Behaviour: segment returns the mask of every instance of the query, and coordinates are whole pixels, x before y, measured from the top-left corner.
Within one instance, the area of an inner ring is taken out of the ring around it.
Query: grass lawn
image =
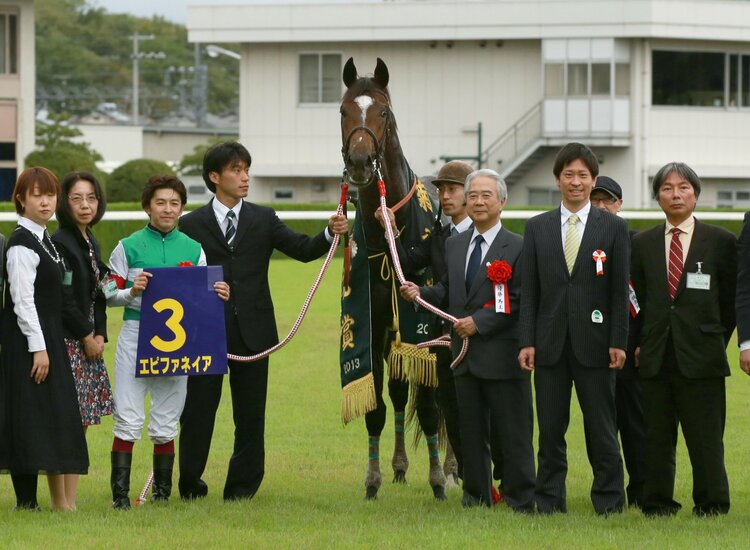
[[[291,344],[271,358],[266,434],[266,478],[253,501],[225,504],[221,497],[233,436],[228,384],[219,411],[208,467],[204,477],[210,489],[207,499],[187,504],[174,497],[166,506],[147,505],[123,514],[110,509],[109,456],[111,441],[111,418],[88,432],[91,471],[81,481],[77,513],[12,513],[14,498],[9,476],[0,476],[0,548],[33,547],[104,548],[165,547],[254,548],[395,547],[456,548],[460,547],[513,548],[747,548],[750,544],[750,448],[748,408],[750,381],[737,367],[736,345],[730,345],[733,374],[727,381],[728,410],[725,440],[733,509],[727,517],[698,519],[692,517],[691,478],[686,450],[679,446],[676,497],[685,507],[675,518],[649,520],[633,509],[606,519],[595,516],[588,496],[592,477],[584,446],[579,407],[573,405],[569,435],[568,515],[519,517],[502,505],[491,510],[462,510],[459,490],[448,491],[448,502],[435,502],[427,482],[427,451],[424,443],[410,453],[409,485],[390,485],[390,456],[394,445],[391,410],[380,447],[384,482],[377,501],[365,502],[363,481],[367,459],[367,437],[363,418],[343,428],[340,421],[340,388],[337,357],[340,259],[332,266],[298,334]],[[290,328],[321,262],[304,265],[286,260],[272,261],[271,278],[281,332]],[[137,496],[150,470],[151,442],[137,443],[130,498]],[[113,309],[110,318],[112,340],[107,349],[108,364],[111,369],[120,313]],[[40,478],[39,504],[49,511],[49,499],[44,478]]]

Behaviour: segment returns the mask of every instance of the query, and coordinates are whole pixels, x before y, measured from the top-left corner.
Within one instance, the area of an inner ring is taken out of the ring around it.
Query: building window
[[[290,202],[294,200],[294,190],[290,188],[275,188],[273,191],[273,202]]]
[[[584,96],[588,95],[588,65],[584,63],[569,63],[567,67],[568,83],[567,90],[568,96]]]
[[[604,95],[609,96],[611,88],[610,63],[592,63],[591,68],[591,95]]]
[[[17,24],[18,16],[13,14],[4,13],[0,13],[0,74],[17,74]]]
[[[341,100],[341,86],[342,56],[338,53],[305,53],[299,55],[299,102],[304,104],[337,103]]]
[[[528,204],[531,206],[553,206],[561,202],[561,194],[558,188],[528,188]]]
[[[721,107],[725,105],[725,53],[683,51],[654,51],[652,55],[652,101],[654,105],[709,106]]]
[[[545,65],[545,97],[557,97],[564,96],[564,64],[558,63],[549,63]]]
[[[746,209],[750,208],[750,190],[743,189],[741,190],[721,190],[717,191],[717,208],[739,208]]]

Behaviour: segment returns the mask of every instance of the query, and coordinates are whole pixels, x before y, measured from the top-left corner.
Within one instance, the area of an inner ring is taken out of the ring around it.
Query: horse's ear
[[[347,61],[344,67],[343,72],[343,81],[347,88],[351,87],[351,86],[357,79],[357,70],[351,56]]]
[[[374,76],[373,80],[384,89],[387,87],[389,80],[389,74],[388,69],[386,65],[381,58],[377,58],[377,62],[376,67],[374,72]]]

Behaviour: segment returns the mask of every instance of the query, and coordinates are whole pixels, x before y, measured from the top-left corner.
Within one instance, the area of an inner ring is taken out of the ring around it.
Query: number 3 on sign
[[[170,298],[165,298],[153,303],[154,310],[160,313],[166,309],[172,312],[171,316],[165,321],[165,326],[173,332],[174,338],[170,340],[165,340],[158,336],[152,337],[150,341],[151,345],[158,350],[164,352],[172,352],[181,348],[186,343],[186,334],[184,329],[180,323],[184,316],[184,309],[181,303],[174,299]]]

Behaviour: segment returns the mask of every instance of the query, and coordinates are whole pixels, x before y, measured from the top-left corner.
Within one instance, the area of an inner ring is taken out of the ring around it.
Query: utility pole
[[[130,36],[133,42],[133,50],[131,57],[133,64],[132,87],[133,85],[132,98],[132,125],[138,125],[139,121],[139,60],[143,58],[154,59],[163,59],[167,56],[162,52],[139,52],[139,42],[142,41],[155,39],[155,34],[143,35],[136,33]]]
[[[208,88],[207,66],[201,62],[201,43],[195,43],[194,48],[194,62],[193,85],[193,92],[192,96],[196,127],[200,128],[205,125],[207,110],[207,86]]]

